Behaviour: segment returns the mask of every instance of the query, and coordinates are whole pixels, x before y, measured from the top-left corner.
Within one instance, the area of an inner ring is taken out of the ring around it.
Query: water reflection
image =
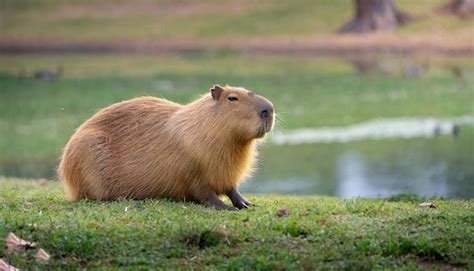
[[[336,196],[346,198],[387,196],[403,192],[415,193],[424,196],[441,196],[451,198],[474,198],[474,129],[470,126],[461,126],[462,132],[458,137],[450,136],[441,136],[430,138],[353,141],[348,143],[279,145],[267,145],[262,151],[262,166],[252,180],[243,186],[244,191],[250,193],[316,194]]]
[[[54,159],[44,158],[45,159],[33,158],[17,161],[19,160],[0,160],[0,176],[10,176],[24,178],[46,178],[52,180],[56,179],[56,174],[55,170],[57,166],[58,161]]]
[[[377,172],[369,167],[359,153],[353,151],[349,151],[340,158],[337,163],[337,173],[338,186],[336,195],[344,198],[362,196],[366,197],[387,196],[403,192],[409,192],[424,196],[443,196],[451,195],[445,178],[447,169],[446,164],[442,162],[416,171],[412,171],[408,174],[402,171],[398,174],[388,171]],[[394,170],[400,170],[409,165],[409,163],[404,166],[398,167]],[[408,162],[417,162],[408,160]],[[399,162],[405,163],[403,160]]]
[[[254,193],[265,193],[272,192],[270,193],[291,194],[310,194],[317,189],[317,183],[311,179],[306,177],[293,177],[288,179],[273,180],[270,182],[254,182],[256,181],[245,182],[240,188],[244,191],[250,191]]]

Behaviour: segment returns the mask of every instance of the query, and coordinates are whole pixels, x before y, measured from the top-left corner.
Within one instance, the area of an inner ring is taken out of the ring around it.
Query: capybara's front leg
[[[247,208],[248,207],[252,205],[252,203],[245,199],[240,193],[237,188],[233,187],[227,194],[228,198],[229,197],[233,204],[233,206],[239,209]]]
[[[224,202],[220,200],[215,192],[211,190],[206,194],[208,195],[201,200],[200,199],[201,204],[202,204],[208,207],[214,208],[220,210],[236,210],[232,207],[229,208]]]

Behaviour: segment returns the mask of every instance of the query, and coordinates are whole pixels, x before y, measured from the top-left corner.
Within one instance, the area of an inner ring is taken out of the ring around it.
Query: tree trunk
[[[450,13],[455,14],[462,18],[474,17],[474,0],[451,0],[450,2],[440,7],[438,10],[441,13]]]
[[[408,22],[410,18],[407,14],[403,13],[397,8],[392,0],[354,0],[354,7],[355,13],[353,19],[341,27],[338,32],[341,33],[356,32],[361,33],[365,32],[384,31],[393,31],[397,26]]]

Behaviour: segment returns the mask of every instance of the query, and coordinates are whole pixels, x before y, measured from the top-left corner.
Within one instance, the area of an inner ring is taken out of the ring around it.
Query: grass
[[[204,41],[226,38],[244,39],[258,37],[267,39],[320,37],[333,33],[352,17],[352,3],[344,0],[333,1],[325,0],[315,1],[309,0],[287,1],[241,1],[237,2],[231,0],[221,1],[212,0],[200,1],[183,1],[175,2],[167,0],[154,1],[146,0],[134,1],[133,5],[126,1],[101,0],[97,1],[70,1],[58,0],[36,1],[17,1],[7,0],[1,2],[1,40],[46,41],[80,41],[84,42],[139,41],[199,40]],[[399,0],[396,5],[420,19],[396,31],[403,36],[426,32],[436,35],[442,33],[453,36],[460,35],[468,37],[473,25],[472,21],[462,20],[454,16],[440,16],[434,14],[433,9],[444,3],[443,0],[422,0],[418,1]]]
[[[152,266],[162,269],[211,269],[244,270],[356,269],[360,270],[383,269],[448,269],[453,268],[474,269],[474,201],[436,199],[437,210],[417,207],[422,199],[413,195],[402,195],[388,199],[351,199],[343,200],[329,197],[307,196],[249,196],[259,206],[238,212],[216,211],[192,203],[174,202],[162,199],[138,201],[124,200],[109,202],[84,201],[76,202],[66,202],[60,185],[51,181],[47,187],[39,187],[34,180],[2,179],[0,193],[0,237],[5,238],[10,231],[24,239],[37,242],[38,248],[42,248],[52,256],[48,263],[39,263],[34,260],[35,249],[11,252],[0,246],[0,257],[18,268],[48,270],[52,269],[103,268],[146,269]],[[288,208],[291,214],[287,217],[277,217],[276,213],[279,208]]]

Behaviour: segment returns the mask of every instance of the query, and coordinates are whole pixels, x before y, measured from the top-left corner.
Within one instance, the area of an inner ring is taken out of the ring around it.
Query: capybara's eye
[[[228,99],[230,101],[236,101],[239,99],[237,97],[233,96],[229,96]]]

